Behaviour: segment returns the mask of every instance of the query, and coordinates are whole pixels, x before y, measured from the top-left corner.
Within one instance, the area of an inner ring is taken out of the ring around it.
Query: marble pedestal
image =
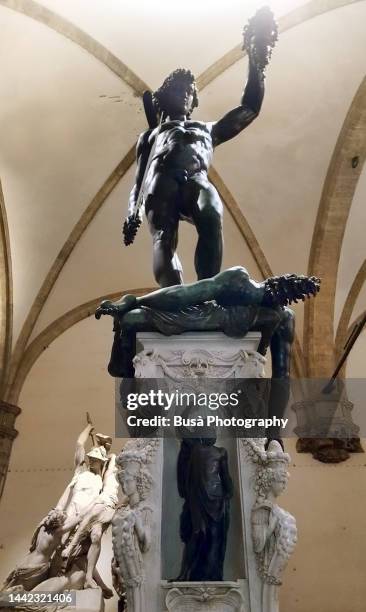
[[[263,601],[263,578],[258,571],[258,556],[253,549],[252,511],[257,499],[255,480],[259,460],[247,451],[247,445],[240,439],[217,439],[217,445],[226,447],[229,457],[229,467],[234,483],[231,520],[224,570],[224,582],[175,582],[174,579],[179,573],[183,547],[179,537],[179,516],[184,501],[178,495],[176,477],[176,464],[179,447],[178,439],[154,439],[155,448],[154,458],[149,465],[149,474],[154,484],[144,503],[150,507],[151,546],[142,556],[143,582],[138,585],[139,595],[131,600],[148,602],[148,612],[275,612],[279,609],[275,601],[270,607]],[[256,352],[260,338],[260,333],[250,333],[243,339],[230,338],[221,333],[199,332],[167,337],[157,333],[139,333],[136,338],[137,349],[134,364],[136,378],[162,378],[170,390],[179,389],[180,382],[199,376],[206,376],[210,378],[258,378],[264,376],[265,359]],[[260,456],[266,457],[263,441],[252,441]],[[137,602],[129,612],[145,612]]]

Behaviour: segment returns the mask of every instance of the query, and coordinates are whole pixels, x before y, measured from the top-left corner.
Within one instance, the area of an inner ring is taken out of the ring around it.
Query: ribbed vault
[[[322,14],[353,3],[362,1],[364,0],[312,0],[281,17],[278,21],[279,33],[283,32],[300,24],[306,21],[314,18]],[[237,45],[220,58],[199,75],[197,79],[197,83],[200,90],[204,88],[226,70],[228,69],[245,55],[241,45]]]
[[[12,308],[13,304],[12,287],[12,271],[10,251],[9,238],[6,210],[1,183],[0,181],[0,388],[2,396],[4,392],[4,385],[7,378],[8,370],[10,363],[12,339]]]
[[[41,23],[57,32],[79,46],[94,57],[112,71],[134,90],[140,96],[148,87],[136,74],[118,58],[96,40],[85,32],[66,19],[33,0],[0,0],[0,5],[21,13]]]
[[[351,317],[358,298],[366,280],[366,260],[365,260],[358,271],[355,277],[344,304],[337,330],[335,342],[336,356],[339,358],[349,334],[350,330],[354,325],[350,325]]]
[[[362,82],[353,100],[345,120],[332,157],[324,186],[314,231],[310,254],[308,272],[322,278],[322,289],[317,299],[307,303],[305,309],[304,344],[306,348],[307,372],[309,377],[326,377],[330,375],[335,364],[334,335],[334,307],[339,261],[345,229],[357,183],[361,174],[366,155],[366,77]]]
[[[71,327],[89,316],[93,316],[97,307],[103,299],[117,300],[120,296],[121,292],[116,292],[105,296],[101,296],[77,307],[64,314],[51,324],[36,337],[29,345],[24,352],[17,371],[17,375],[8,393],[9,402],[17,403],[22,387],[29,372],[38,358],[48,347],[54,340]],[[122,292],[127,293],[138,296],[153,290],[153,288],[141,288],[139,289],[127,289]]]

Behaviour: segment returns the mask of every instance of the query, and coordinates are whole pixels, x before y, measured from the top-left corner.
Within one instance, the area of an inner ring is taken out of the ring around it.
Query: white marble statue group
[[[152,475],[161,439],[130,439],[118,456],[110,452],[112,439],[108,436],[94,433],[90,422],[77,439],[74,475],[57,504],[39,524],[33,536],[28,553],[7,578],[1,590],[47,591],[56,592],[100,587],[105,598],[112,597],[113,592],[103,581],[96,567],[100,552],[103,533],[111,524],[113,545],[112,574],[113,586],[120,600],[119,610],[131,612],[146,612],[149,608],[145,578],[149,570],[144,561],[144,554],[149,550],[157,517],[152,516],[157,509],[151,503],[150,491],[154,485]],[[240,440],[247,452],[247,457],[254,467],[254,480],[255,502],[252,508],[251,521],[252,543],[262,584],[262,612],[278,612],[277,588],[281,583],[281,577],[296,543],[296,524],[294,518],[276,504],[276,498],[286,488],[288,477],[287,470],[290,458],[274,440],[266,451],[260,440]],[[90,435],[93,442],[91,450],[86,453],[85,446]],[[119,484],[124,496],[120,504],[118,500]]]
[[[56,592],[68,590],[100,587],[105,598],[113,597],[113,591],[105,585],[96,567],[100,552],[102,535],[110,524],[118,503],[118,486],[116,462],[116,456],[109,453],[112,441],[110,437],[103,434],[94,434],[93,425],[89,421],[87,427],[82,431],[77,440],[74,462],[74,475],[56,505],[39,523],[33,536],[29,550],[24,559],[11,571],[1,590],[47,591]],[[90,435],[93,443],[90,451],[86,452],[85,447]]]

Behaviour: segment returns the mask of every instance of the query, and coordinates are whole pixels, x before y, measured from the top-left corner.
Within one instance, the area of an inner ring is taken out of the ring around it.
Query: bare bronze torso
[[[221,266],[223,245],[222,234],[223,206],[217,191],[208,179],[207,173],[212,161],[214,147],[234,137],[249,125],[259,113],[264,93],[263,75],[254,62],[250,62],[248,81],[239,106],[233,109],[217,122],[194,121],[190,119],[191,86],[178,88],[178,92],[172,89],[169,110],[159,126],[146,131],[140,136],[137,148],[137,165],[136,180],[129,199],[129,218],[125,236],[126,244],[130,244],[139,223],[136,216],[141,215],[136,203],[144,201],[146,217],[153,240],[153,265],[154,275],[160,287],[183,283],[182,268],[176,253],[179,220],[184,219],[194,224],[197,230],[198,240],[194,260],[198,278],[208,278],[218,273]],[[129,232],[129,222],[132,228]]]
[[[187,171],[189,175],[204,171],[206,173],[212,160],[213,150],[211,131],[206,123],[188,120],[184,121],[175,120],[165,123],[157,137],[156,148],[152,166],[149,174],[154,174],[158,165],[163,165],[169,170],[170,168]],[[149,139],[149,146],[155,140],[157,130],[154,130]]]

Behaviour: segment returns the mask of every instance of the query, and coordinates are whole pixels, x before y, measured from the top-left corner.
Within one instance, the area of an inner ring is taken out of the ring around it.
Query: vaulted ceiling
[[[146,125],[140,97],[145,88],[157,88],[168,73],[179,66],[190,68],[197,76],[201,102],[193,117],[204,120],[216,120],[239,102],[248,64],[240,48],[242,26],[261,3],[213,0],[180,4],[162,0],[109,0],[107,4],[96,0],[0,0],[1,95],[0,100],[0,175],[2,190],[1,308],[3,397],[16,404],[26,375],[46,345],[73,324],[92,313],[94,304],[101,296],[152,287],[151,242],[145,225],[131,248],[121,246],[121,228],[133,179],[135,141]],[[298,309],[298,341],[295,354],[298,374],[328,375],[333,363],[333,343],[336,336],[339,350],[353,321],[365,310],[365,255],[364,242],[366,182],[364,167],[366,144],[365,29],[366,1],[314,0],[306,3],[295,0],[274,0],[270,3],[278,18],[281,34],[268,71],[264,106],[259,118],[240,136],[216,149],[211,177],[225,201],[225,267],[242,264],[258,279],[270,274],[283,272],[318,273],[323,277],[323,290],[313,306],[307,308],[303,327],[303,307]],[[196,238],[193,229],[181,223],[179,250],[187,281],[194,280],[192,254]],[[314,365],[314,355],[323,355],[323,370]]]

